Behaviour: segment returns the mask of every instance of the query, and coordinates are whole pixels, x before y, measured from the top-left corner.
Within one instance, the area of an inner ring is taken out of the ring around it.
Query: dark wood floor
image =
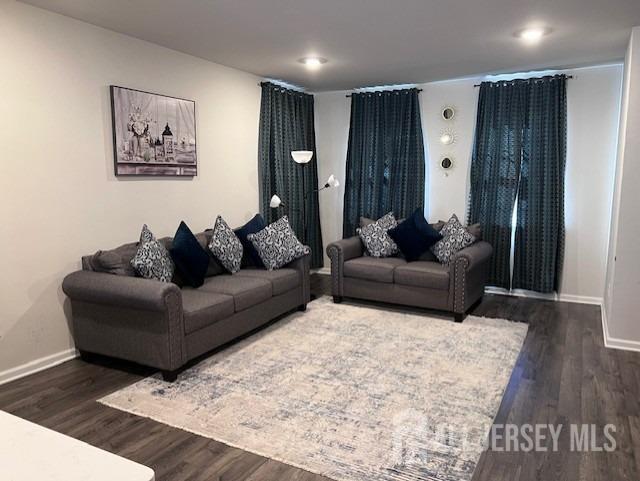
[[[513,373],[495,423],[527,423],[564,424],[558,452],[484,452],[476,469],[473,481],[534,481],[640,480],[640,354],[603,348],[599,307],[493,295],[487,295],[474,311],[477,315],[510,319],[529,323],[530,327],[523,349]],[[199,480],[252,481],[322,481],[326,478],[177,429],[101,405],[95,400],[150,374],[147,369],[121,363],[88,364],[80,360],[73,360],[52,369],[0,386],[0,409],[152,467],[159,481]],[[569,423],[615,424],[618,449],[614,453],[569,452],[568,427]],[[313,275],[312,288],[316,295],[329,293],[328,276]]]

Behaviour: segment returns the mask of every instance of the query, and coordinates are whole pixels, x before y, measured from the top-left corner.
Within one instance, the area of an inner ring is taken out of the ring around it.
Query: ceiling
[[[314,91],[337,90],[380,85],[418,83],[489,73],[502,73],[545,68],[573,67],[621,59],[624,55],[631,27],[640,24],[640,0],[262,0],[25,0],[30,4],[199,57],[269,78],[278,79]],[[553,30],[538,46],[526,46],[512,34],[519,29],[538,24]],[[307,55],[317,55],[328,59],[328,63],[316,71],[309,71],[296,60]]]

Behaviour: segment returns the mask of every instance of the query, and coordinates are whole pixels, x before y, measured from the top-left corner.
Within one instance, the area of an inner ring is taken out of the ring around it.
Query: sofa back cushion
[[[82,257],[82,269],[89,271],[100,272],[134,277],[136,274],[130,263],[137,251],[138,242],[131,242],[109,250],[100,250],[93,254]],[[208,230],[194,235],[201,247],[206,250],[209,256],[209,263],[205,277],[210,277],[225,273],[224,269],[206,247],[211,239],[212,231]],[[172,237],[164,237],[159,240],[168,251],[173,247]]]

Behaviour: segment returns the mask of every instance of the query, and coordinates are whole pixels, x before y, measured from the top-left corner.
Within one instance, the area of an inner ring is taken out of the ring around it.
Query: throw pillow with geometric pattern
[[[241,242],[233,231],[224,220],[221,216],[217,216],[213,230],[212,238],[208,246],[210,250],[223,266],[226,269],[233,274],[238,272],[241,267],[243,252],[243,247]]]
[[[141,233],[140,242],[135,255],[129,262],[139,276],[148,279],[157,280],[163,282],[171,282],[174,272],[174,265],[169,253],[162,243],[157,240],[145,224]]]
[[[369,255],[373,257],[388,257],[397,254],[399,250],[397,245],[388,234],[387,231],[398,226],[397,222],[392,212],[390,212],[374,222],[363,227],[356,229],[357,234],[359,235]]]
[[[449,264],[452,258],[456,253],[474,243],[476,240],[475,236],[468,231],[459,221],[455,213],[441,229],[440,234],[444,237],[431,247],[433,253],[442,264]]]
[[[256,233],[249,234],[247,237],[252,243],[268,271],[278,269],[298,258],[310,253],[309,247],[303,245],[297,238],[288,221],[288,217],[284,216]]]

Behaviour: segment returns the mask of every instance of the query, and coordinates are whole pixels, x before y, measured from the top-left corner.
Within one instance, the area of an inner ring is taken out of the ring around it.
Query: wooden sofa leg
[[[305,304],[307,303],[303,304],[298,307],[298,311],[303,312],[305,312],[307,309],[307,304]]]
[[[342,303],[343,299],[343,297],[342,296],[338,296],[334,295],[333,298],[333,302],[337,304]]]
[[[162,370],[161,372],[163,380],[166,382],[172,382],[176,381],[178,374],[179,371],[177,370],[170,371],[166,370]]]
[[[454,313],[454,318],[455,322],[460,323],[465,319],[466,315],[465,313]]]

